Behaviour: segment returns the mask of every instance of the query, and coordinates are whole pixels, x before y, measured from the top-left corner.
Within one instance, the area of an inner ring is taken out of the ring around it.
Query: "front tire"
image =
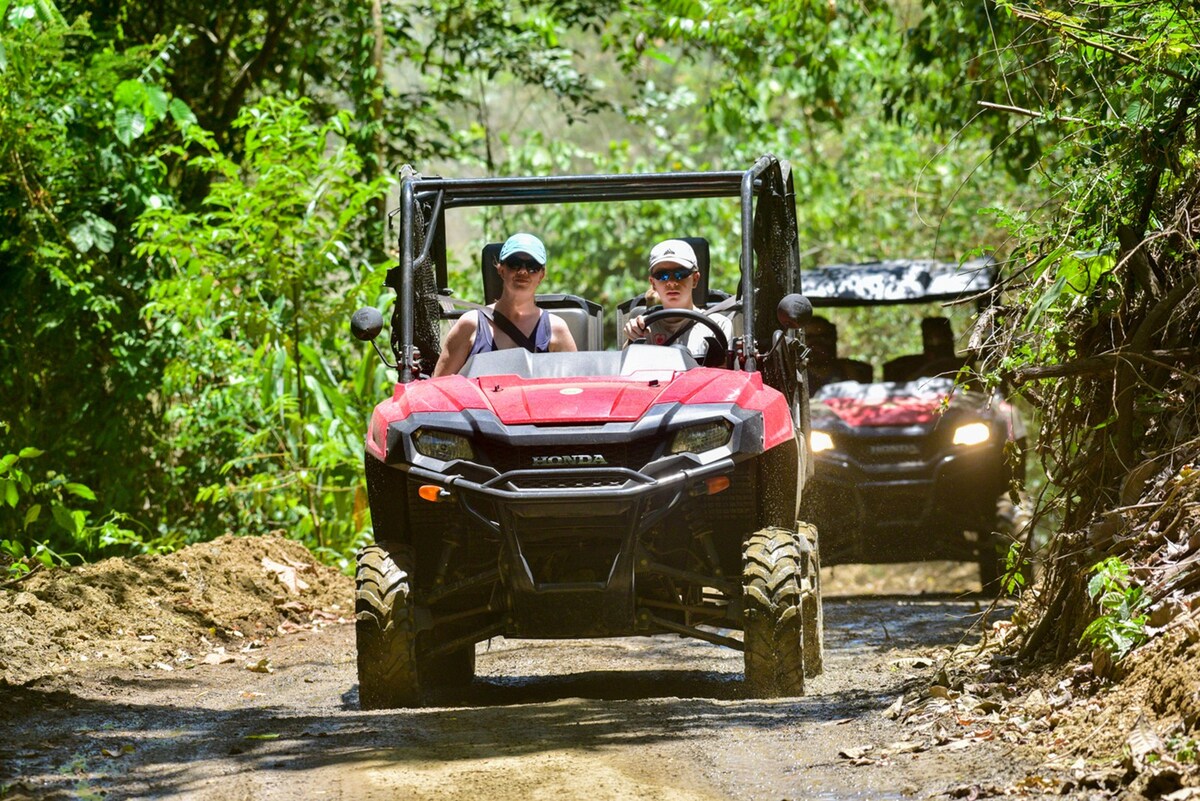
[[[808,573],[811,577],[811,587],[803,593],[801,602],[805,672],[806,678],[812,678],[822,673],[824,652],[823,641],[823,607],[820,586],[820,567],[817,528],[807,523],[799,522],[797,526],[800,544],[809,546],[805,549],[809,562]]]
[[[364,547],[358,554],[356,577],[356,634],[360,705],[363,710],[418,706],[421,694],[416,654],[416,630],[412,597],[412,558],[410,550],[402,546],[390,551],[377,545]]]
[[[806,650],[811,654],[820,652],[820,636],[816,631],[820,623],[819,591],[813,551],[805,536],[784,528],[770,527],[751,535],[745,542],[743,560],[743,613],[745,684],[751,697],[766,698],[803,695],[805,689],[806,661],[805,633],[809,628],[814,641]]]

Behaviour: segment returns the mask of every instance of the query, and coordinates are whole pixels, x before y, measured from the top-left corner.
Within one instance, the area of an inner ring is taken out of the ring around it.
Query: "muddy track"
[[[752,799],[949,797],[974,784],[1008,785],[1025,775],[1020,756],[998,741],[911,753],[887,746],[912,737],[883,713],[907,688],[929,685],[934,668],[926,659],[934,650],[959,643],[980,611],[979,602],[948,597],[875,597],[826,599],[826,673],[808,682],[806,697],[771,701],[744,699],[741,654],[712,645],[670,637],[584,641],[495,641],[478,645],[477,679],[466,691],[417,710],[363,712],[358,709],[353,626],[339,625],[274,639],[252,660],[169,672],[149,670],[75,675],[25,687],[0,689],[0,783],[9,798],[402,799]],[[854,759],[868,745],[880,759]]]

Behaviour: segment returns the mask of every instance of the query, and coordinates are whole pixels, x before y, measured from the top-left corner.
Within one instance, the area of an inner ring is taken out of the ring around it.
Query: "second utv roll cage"
[[[431,366],[440,348],[438,341],[439,298],[448,295],[445,212],[455,208],[596,202],[734,197],[740,198],[741,243],[739,291],[745,331],[740,364],[747,370],[757,370],[757,342],[769,342],[777,326],[774,311],[782,297],[799,291],[799,259],[793,185],[788,164],[766,154],[745,171],[698,172],[465,179],[425,178],[406,169],[402,174],[399,208],[391,213],[400,217],[399,264],[390,270],[385,283],[398,294],[392,321],[392,349],[398,361],[399,381],[406,384],[420,377],[413,364],[414,347],[420,349],[423,365]]]

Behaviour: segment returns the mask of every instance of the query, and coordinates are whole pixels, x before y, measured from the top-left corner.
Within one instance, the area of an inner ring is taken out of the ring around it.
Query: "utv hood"
[[[392,400],[391,418],[396,419],[420,412],[451,412],[469,409],[490,411],[505,425],[555,425],[638,420],[655,404],[670,403],[696,404],[719,403],[732,404],[753,409],[766,401],[760,375],[723,370],[699,368],[683,373],[639,377],[576,377],[556,379],[530,379],[512,375],[502,375],[473,379],[456,376],[399,386]]]
[[[814,397],[814,414],[825,417],[832,416],[851,427],[871,427],[925,425],[934,422],[949,406],[963,406],[965,393],[953,394],[954,382],[944,378],[925,378],[905,383],[889,382],[862,384],[855,382],[839,382],[825,386]]]

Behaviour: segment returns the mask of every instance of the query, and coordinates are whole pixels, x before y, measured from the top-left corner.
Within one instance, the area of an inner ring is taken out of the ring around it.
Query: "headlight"
[[[991,427],[984,423],[978,422],[960,426],[955,429],[952,441],[954,445],[975,445],[983,443],[989,440],[991,436]]]
[[[673,438],[669,452],[673,454],[689,452],[694,453],[700,453],[724,446],[730,441],[732,426],[728,421],[720,420],[692,426],[678,431]]]
[[[822,431],[810,431],[810,448],[813,453],[817,453],[831,449],[835,446],[830,435]]]
[[[419,429],[413,436],[414,444],[418,452],[425,456],[444,461],[450,461],[458,459],[468,460],[473,458],[474,454],[470,441],[465,437],[461,435],[434,429]]]

